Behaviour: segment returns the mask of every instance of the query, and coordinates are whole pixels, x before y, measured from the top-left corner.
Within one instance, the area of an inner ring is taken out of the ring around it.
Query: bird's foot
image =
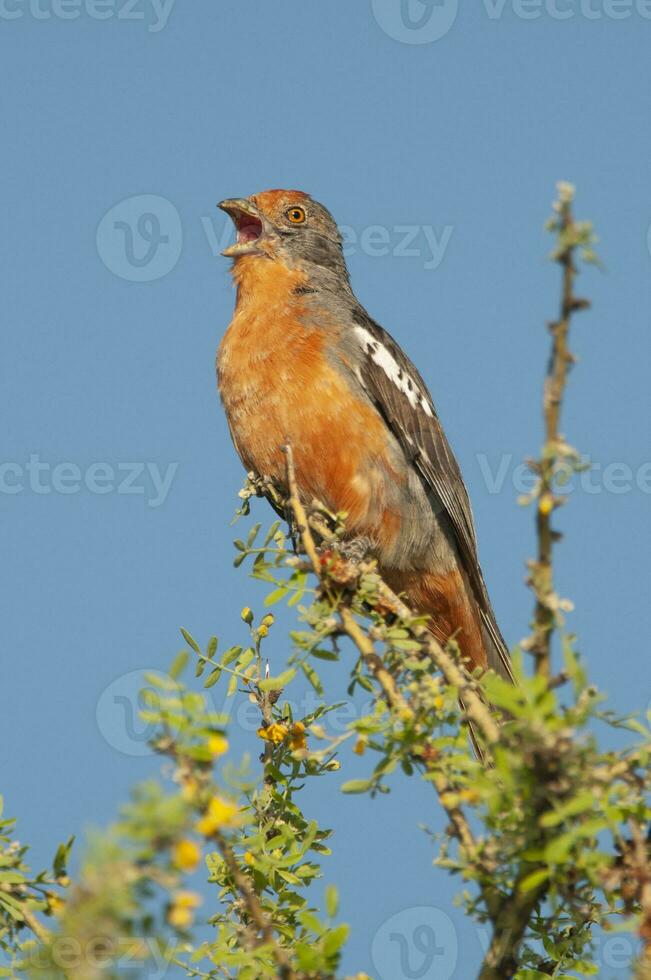
[[[347,539],[337,543],[336,550],[342,558],[354,564],[359,564],[372,556],[372,540],[366,536],[358,536],[356,537]]]

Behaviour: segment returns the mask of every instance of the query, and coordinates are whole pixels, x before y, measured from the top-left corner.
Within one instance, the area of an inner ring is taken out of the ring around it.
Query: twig
[[[339,611],[344,631],[354,643],[367,666],[380,685],[391,708],[396,711],[408,710],[408,704],[398,689],[394,679],[375,650],[373,643],[356,621],[352,612],[348,607],[344,607]],[[444,798],[451,788],[443,776],[435,772],[432,766],[426,763],[426,767],[433,775],[433,782],[445,811],[451,823],[455,835],[470,858],[476,854],[476,844],[464,813],[459,807],[450,805]]]
[[[317,577],[321,579],[321,565],[318,553],[310,527],[307,515],[300,498],[296,477],[295,466],[292,446],[289,442],[283,447],[283,451],[286,455],[286,465],[289,494],[288,503],[295,517],[298,532],[305,552]]]
[[[533,463],[533,469],[538,474],[537,511],[536,523],[538,546],[537,560],[530,562],[529,583],[536,597],[532,634],[525,644],[534,656],[536,673],[546,678],[550,687],[557,687],[565,681],[565,674],[551,677],[551,644],[554,631],[558,623],[558,601],[554,593],[553,570],[553,545],[558,536],[551,526],[552,513],[560,503],[554,493],[554,481],[558,461],[567,451],[559,426],[568,372],[574,359],[567,344],[572,314],[589,306],[588,301],[579,299],[574,295],[574,283],[577,271],[574,259],[576,247],[587,247],[592,238],[590,225],[579,226],[575,224],[572,212],[574,188],[566,184],[558,184],[559,198],[554,207],[557,216],[550,225],[558,234],[558,245],[554,255],[562,268],[562,292],[559,319],[550,325],[552,344],[544,387],[543,406],[545,441],[540,461]],[[531,870],[531,865],[517,875],[510,895],[505,897],[496,917],[492,917],[493,937],[478,980],[501,980],[514,976],[518,968],[518,950],[537,904],[546,893],[547,884],[523,891],[520,884]]]
[[[21,914],[24,922],[41,943],[46,944],[51,940],[50,932],[44,927],[30,910],[24,907],[21,907]]]
[[[285,949],[276,942],[272,926],[264,912],[254,889],[248,877],[240,868],[236,858],[230,846],[226,840],[220,833],[216,833],[214,837],[229,872],[247,910],[250,919],[257,931],[261,934],[262,942],[271,946],[274,958],[278,967],[280,980],[297,980]],[[253,940],[254,945],[261,945],[260,941],[256,935]]]
[[[553,512],[559,503],[554,494],[554,480],[562,438],[559,428],[563,400],[569,370],[574,360],[567,344],[572,315],[577,311],[588,307],[590,302],[575,297],[574,284],[577,272],[573,254],[581,242],[572,213],[574,189],[567,185],[559,185],[559,199],[555,206],[558,216],[557,226],[559,246],[555,256],[562,269],[562,290],[559,319],[549,325],[552,343],[543,393],[543,410],[545,433],[545,443],[540,461],[535,466],[539,481],[536,522],[538,546],[537,560],[531,563],[530,583],[536,596],[532,638],[528,645],[536,660],[536,673],[549,678],[551,671],[551,641],[557,622],[556,609],[551,601],[554,594],[553,571],[553,547],[556,536],[551,523]]]
[[[633,848],[633,868],[637,881],[641,914],[639,933],[643,944],[643,948],[640,957],[640,977],[648,975],[642,971],[648,970],[651,975],[651,868],[650,841],[646,839],[637,821],[632,819],[628,822],[631,828]]]
[[[482,965],[478,980],[508,980],[516,974],[519,965],[517,955],[521,940],[529,924],[533,912],[545,888],[543,885],[525,892],[521,892],[520,885],[526,875],[522,874],[515,883],[511,895],[502,900],[497,916],[491,917],[493,932],[490,945]]]

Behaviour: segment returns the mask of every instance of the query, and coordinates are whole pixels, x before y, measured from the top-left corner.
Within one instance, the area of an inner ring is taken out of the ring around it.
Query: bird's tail
[[[508,649],[496,621],[483,579],[478,578],[478,586],[473,589],[465,573],[458,568],[444,575],[422,570],[385,574],[388,584],[398,593],[405,593],[408,603],[415,611],[429,615],[428,628],[443,646],[453,637],[457,643],[468,669],[493,670],[505,680],[514,681]],[[471,725],[469,726],[470,739],[477,758],[483,761],[484,755]]]
[[[404,571],[386,574],[387,582],[396,592],[405,594],[408,602],[417,612],[430,614],[429,629],[443,646],[454,637],[469,669],[492,669],[501,676],[512,681],[513,677],[508,649],[497,624],[483,580],[479,580],[479,587],[473,589],[464,572],[458,567],[444,574],[422,570]]]
[[[504,679],[515,684],[515,677],[513,672],[509,650],[497,622],[481,571],[479,569],[479,574],[481,590],[478,599],[478,604],[480,623],[483,642],[486,655],[487,666]]]

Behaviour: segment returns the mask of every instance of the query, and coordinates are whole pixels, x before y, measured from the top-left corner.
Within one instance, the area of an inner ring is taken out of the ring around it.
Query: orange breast
[[[390,466],[385,425],[373,407],[354,393],[343,371],[328,357],[327,348],[336,339],[337,325],[311,325],[304,298],[294,290],[304,282],[303,273],[259,257],[240,259],[236,275],[238,298],[235,316],[222,341],[218,355],[219,387],[235,445],[246,468],[271,478],[282,486],[285,482],[285,457],[280,448],[290,439],[294,451],[298,485],[305,500],[318,499],[334,510],[347,510],[349,529],[369,531],[383,522],[397,524],[397,516],[385,514],[384,488]]]

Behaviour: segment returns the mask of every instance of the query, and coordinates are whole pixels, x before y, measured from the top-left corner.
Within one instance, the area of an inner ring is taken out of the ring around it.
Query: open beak
[[[232,220],[235,227],[237,236],[234,244],[226,248],[221,254],[228,257],[236,257],[241,255],[254,253],[258,251],[257,244],[265,229],[265,220],[254,204],[246,199],[227,199],[219,202],[218,207],[227,213]]]

